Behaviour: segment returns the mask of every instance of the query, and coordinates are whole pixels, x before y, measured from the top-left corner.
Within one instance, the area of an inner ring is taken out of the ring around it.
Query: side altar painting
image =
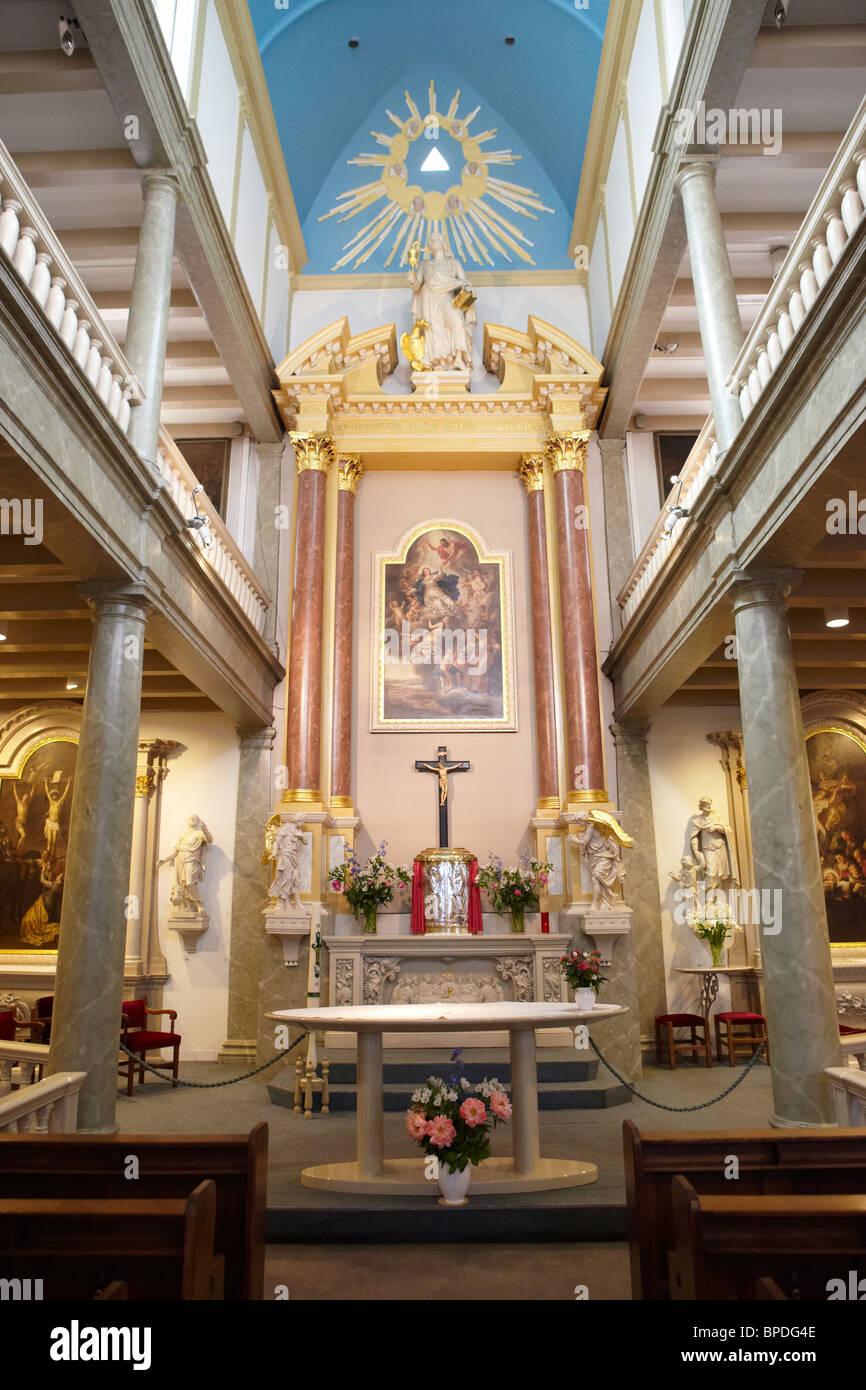
[[[77,744],[68,740],[51,740],[36,748],[28,758],[18,778],[6,776],[0,782],[0,951],[55,950],[58,942],[70,814],[77,752]]]
[[[807,733],[806,744],[831,946],[866,943],[866,735],[830,722]]]
[[[459,522],[426,522],[413,531],[396,554],[375,556],[375,611],[371,724],[372,732],[437,730],[512,731],[516,728],[514,684],[510,556],[487,553],[479,537]]]

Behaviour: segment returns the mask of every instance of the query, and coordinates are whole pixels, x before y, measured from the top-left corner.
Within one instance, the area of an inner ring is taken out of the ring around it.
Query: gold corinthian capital
[[[544,465],[545,457],[544,453],[524,454],[517,470],[518,475],[523,484],[528,495],[534,492],[543,490],[544,482]]]
[[[333,441],[327,434],[319,434],[296,432],[291,432],[289,436],[295,452],[297,470],[299,474],[308,471],[327,472],[335,456]]]
[[[357,455],[340,453],[337,458],[338,468],[338,490],[356,494],[359,481],[364,474],[364,467],[361,458]]]
[[[554,473],[573,470],[585,472],[587,447],[591,431],[580,432],[571,432],[549,438],[546,445],[546,452],[551,461]]]

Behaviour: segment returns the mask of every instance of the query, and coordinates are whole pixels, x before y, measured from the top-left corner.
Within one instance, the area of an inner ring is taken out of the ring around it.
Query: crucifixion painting
[[[416,770],[429,772],[437,774],[439,797],[438,803],[439,815],[439,847],[448,847],[449,841],[448,820],[449,774],[470,770],[470,763],[466,761],[448,761],[446,746],[440,746],[437,750],[437,758],[435,762],[416,761],[414,765]]]

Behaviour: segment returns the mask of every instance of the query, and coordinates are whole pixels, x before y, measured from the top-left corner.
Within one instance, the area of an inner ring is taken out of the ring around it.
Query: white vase
[[[583,1010],[590,1011],[595,1007],[596,999],[596,995],[595,990],[591,987],[577,988],[574,993],[575,1003]]]
[[[471,1178],[471,1164],[467,1164],[463,1170],[448,1168],[440,1162],[438,1172],[438,1184],[442,1195],[440,1199],[441,1204],[458,1206],[464,1204],[467,1200],[467,1193]]]

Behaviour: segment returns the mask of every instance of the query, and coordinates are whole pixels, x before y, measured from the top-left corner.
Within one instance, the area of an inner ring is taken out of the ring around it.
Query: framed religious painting
[[[56,950],[58,945],[70,817],[77,754],[77,731],[74,720],[44,718],[51,712],[45,707],[41,721],[31,717],[26,728],[12,719],[0,729],[0,736],[11,734],[5,750],[0,740],[0,954]]]
[[[804,717],[811,713],[820,716],[805,723],[806,743],[813,803],[831,947],[862,947],[866,940],[866,708],[861,719],[857,717],[857,696],[842,696],[822,696],[820,706],[813,711],[809,708],[815,697],[804,700]],[[834,706],[839,709],[835,717],[828,710]]]
[[[394,553],[374,556],[374,646],[372,666],[371,725],[372,732],[412,732],[437,730],[514,731],[516,727],[511,562],[510,553],[491,553],[478,533],[459,521],[425,521],[401,539]]]

